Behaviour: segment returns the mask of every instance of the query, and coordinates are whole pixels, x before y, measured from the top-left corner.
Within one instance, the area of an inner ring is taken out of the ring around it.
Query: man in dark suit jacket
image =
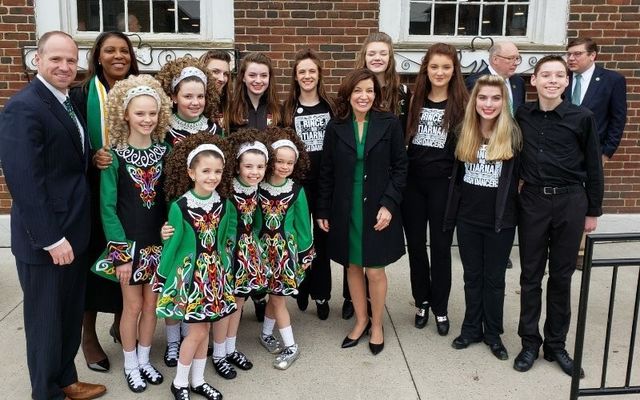
[[[11,244],[24,297],[24,318],[28,364],[33,399],[90,399],[102,395],[106,390],[104,386],[78,382],[74,361],[80,341],[86,273],[83,254],[88,244],[90,226],[89,215],[89,192],[85,175],[88,162],[88,146],[85,124],[68,99],[68,88],[76,76],[78,53],[77,45],[67,33],[55,31],[44,34],[40,40],[35,58],[38,74],[27,86],[8,101],[0,118],[0,157],[8,187],[13,199],[11,218]]]
[[[499,75],[505,80],[510,97],[512,114],[514,114],[518,107],[525,103],[525,83],[523,78],[515,73],[517,66],[523,61],[517,48],[514,43],[505,41],[503,42],[496,42],[489,50],[489,66],[478,72],[467,77],[465,84],[468,90],[471,91],[479,77],[485,75]]]
[[[569,85],[564,92],[565,100],[577,105],[584,106],[594,113],[600,141],[603,162],[608,161],[616,151],[622,137],[626,121],[627,110],[626,97],[626,81],[624,76],[616,72],[595,65],[598,49],[597,44],[590,38],[577,38],[569,41],[567,48],[567,63],[571,72]]]

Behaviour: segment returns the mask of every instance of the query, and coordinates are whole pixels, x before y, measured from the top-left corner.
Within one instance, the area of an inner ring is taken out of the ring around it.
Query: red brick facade
[[[316,2],[300,1],[262,1],[235,1],[235,48],[242,52],[263,51],[275,61],[277,90],[284,96],[287,91],[291,72],[291,60],[298,49],[307,45],[318,51],[325,61],[325,83],[329,92],[335,93],[342,77],[352,68],[360,44],[369,33],[378,30],[378,0],[340,0]],[[640,75],[639,71],[640,49],[640,7],[636,0],[571,0],[568,37],[591,36],[600,44],[598,60],[605,67],[619,71],[626,76],[628,88],[628,121],[624,137],[618,152],[605,168],[605,211],[609,213],[640,213]],[[25,84],[26,78],[22,64],[21,47],[35,44],[35,27],[33,0],[0,0],[0,105]],[[7,213],[11,202],[4,180],[0,175],[0,213]],[[414,77],[403,77],[403,81],[411,83]]]

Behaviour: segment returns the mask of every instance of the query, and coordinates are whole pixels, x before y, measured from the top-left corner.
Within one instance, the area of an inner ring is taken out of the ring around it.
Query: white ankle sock
[[[236,336],[232,336],[234,337],[227,337],[225,342],[226,352],[227,355],[231,354],[236,351]]]
[[[279,329],[279,332],[283,340],[284,347],[288,347],[294,344],[295,344],[295,342],[291,326],[289,324],[289,326]]]
[[[137,348],[138,358],[138,362],[140,366],[144,365],[149,364],[149,358],[151,346],[143,346],[139,344],[138,344]]]
[[[191,367],[191,386],[196,387],[200,386],[205,383],[204,376],[205,369],[207,360],[206,358],[202,359],[193,359]]]
[[[180,342],[180,323],[173,325],[166,325],[166,335],[167,341],[168,343],[175,342]]]
[[[214,342],[213,349],[213,353],[212,357],[214,361],[220,360],[226,356],[226,342],[220,343],[218,343]]]
[[[183,363],[178,362],[176,371],[176,375],[173,381],[174,386],[178,388],[183,388],[189,386],[189,372],[191,368],[191,364],[187,365],[181,364]]]
[[[275,319],[270,318],[266,316],[265,315],[263,324],[262,331],[263,336],[268,336],[273,334],[273,330],[276,322]]]
[[[137,350],[135,350],[128,352],[123,350],[124,358],[124,368],[126,373],[128,374],[133,370],[138,369],[139,365],[138,357],[136,351]]]

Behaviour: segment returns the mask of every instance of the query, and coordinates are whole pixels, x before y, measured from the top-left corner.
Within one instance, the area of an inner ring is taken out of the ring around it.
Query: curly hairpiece
[[[195,80],[202,83],[202,80],[193,75],[187,78],[182,79],[175,87],[173,85],[174,79],[180,77],[184,69],[191,67],[200,70],[206,78],[206,84],[204,81],[205,91],[205,107],[203,115],[212,121],[220,107],[220,99],[215,86],[215,80],[212,74],[201,61],[192,57],[188,56],[175,59],[164,64],[160,71],[156,74],[156,78],[160,83],[165,92],[169,96],[176,95],[180,90],[182,83]]]
[[[203,131],[189,136],[180,142],[172,149],[165,162],[165,184],[164,188],[167,201],[171,201],[182,195],[192,187],[192,182],[188,174],[187,161],[190,153],[199,146],[205,144],[212,144],[219,148],[225,155],[227,160],[233,159],[228,141],[217,135],[212,135]],[[225,165],[222,178],[216,190],[223,198],[227,198],[230,194],[231,182],[233,175],[232,163],[228,161]],[[204,151],[195,156],[192,162],[197,163],[200,157],[206,154],[210,154],[214,156],[220,157],[220,155],[212,151]]]
[[[163,142],[169,126],[169,120],[171,113],[171,102],[168,96],[164,92],[158,81],[156,81],[151,75],[143,74],[136,76],[132,75],[125,79],[118,81],[110,91],[108,95],[107,106],[107,124],[109,133],[110,143],[111,147],[126,147],[129,134],[129,127],[125,117],[127,110],[127,105],[124,100],[129,92],[137,87],[146,86],[154,91],[159,99],[159,108],[157,125],[151,135],[152,142]]]
[[[292,128],[270,127],[265,130],[266,135],[270,138],[272,143],[281,140],[288,140],[294,143],[297,149],[299,156],[297,159],[291,178],[296,182],[301,183],[310,168],[310,160],[304,144],[300,138]],[[276,150],[274,152],[273,162],[275,163]]]
[[[265,145],[268,153],[267,162],[267,167],[265,173],[265,177],[269,175],[273,168],[273,150],[271,147],[271,140],[264,132],[253,128],[242,128],[227,137],[227,139],[232,149],[232,154],[238,154],[239,149],[244,143],[251,142],[259,142]],[[232,165],[232,171],[237,175],[239,171],[239,166],[242,161],[242,156],[240,157],[234,157],[229,159],[228,163]],[[262,154],[259,150],[249,150],[242,154]]]

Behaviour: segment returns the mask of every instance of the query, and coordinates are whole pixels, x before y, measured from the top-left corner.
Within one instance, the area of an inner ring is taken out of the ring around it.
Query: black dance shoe
[[[320,320],[327,320],[330,310],[328,300],[316,300],[317,315]]]
[[[359,342],[360,339],[364,336],[369,333],[371,326],[371,322],[369,319],[369,321],[361,335],[358,338],[354,339],[351,338],[347,335],[345,338],[342,343],[341,348],[348,348],[356,346]]]
[[[226,356],[227,361],[239,368],[243,370],[250,370],[253,366],[252,362],[246,357],[243,353],[236,350],[232,353]]]
[[[163,381],[163,376],[154,366],[149,363],[139,366],[140,373],[144,380],[149,383],[153,385],[160,385]]]
[[[125,370],[125,377],[129,388],[132,392],[136,393],[140,393],[146,390],[147,386],[144,378],[140,373],[139,369],[135,369],[127,374]]]
[[[547,348],[543,348],[544,352],[544,359],[550,362],[556,361],[564,372],[569,376],[573,376],[574,366],[574,362],[565,349],[555,350]],[[581,367],[580,374],[580,379],[584,378],[585,376],[584,370]]]
[[[436,321],[437,331],[440,336],[445,336],[448,334],[450,326],[448,316],[444,315],[446,316],[436,316]]]
[[[514,369],[520,372],[525,372],[532,368],[534,362],[538,357],[538,351],[534,349],[527,348],[523,348],[515,359],[514,362]]]
[[[227,357],[223,357],[217,360],[213,358],[213,365],[216,372],[222,377],[229,380],[236,378],[237,374],[235,370],[226,358]]]
[[[345,299],[343,303],[342,310],[342,319],[347,320],[351,319],[353,317],[354,313],[354,309],[352,301],[349,299]]]
[[[190,400],[190,395],[189,388],[187,387],[182,387],[180,388],[176,387],[172,382],[171,384],[171,391],[174,396],[174,400]]]
[[[416,313],[415,317],[414,326],[419,329],[422,329],[427,325],[429,317],[429,309],[428,302],[427,304],[423,304],[418,310]]]
[[[210,400],[222,400],[223,398],[222,393],[206,382],[201,385],[196,387],[191,386],[191,391],[204,397]]]
[[[488,346],[492,353],[497,359],[502,360],[507,360],[508,358],[508,354],[507,350],[501,341],[500,341],[493,343],[489,343],[485,342]]]

